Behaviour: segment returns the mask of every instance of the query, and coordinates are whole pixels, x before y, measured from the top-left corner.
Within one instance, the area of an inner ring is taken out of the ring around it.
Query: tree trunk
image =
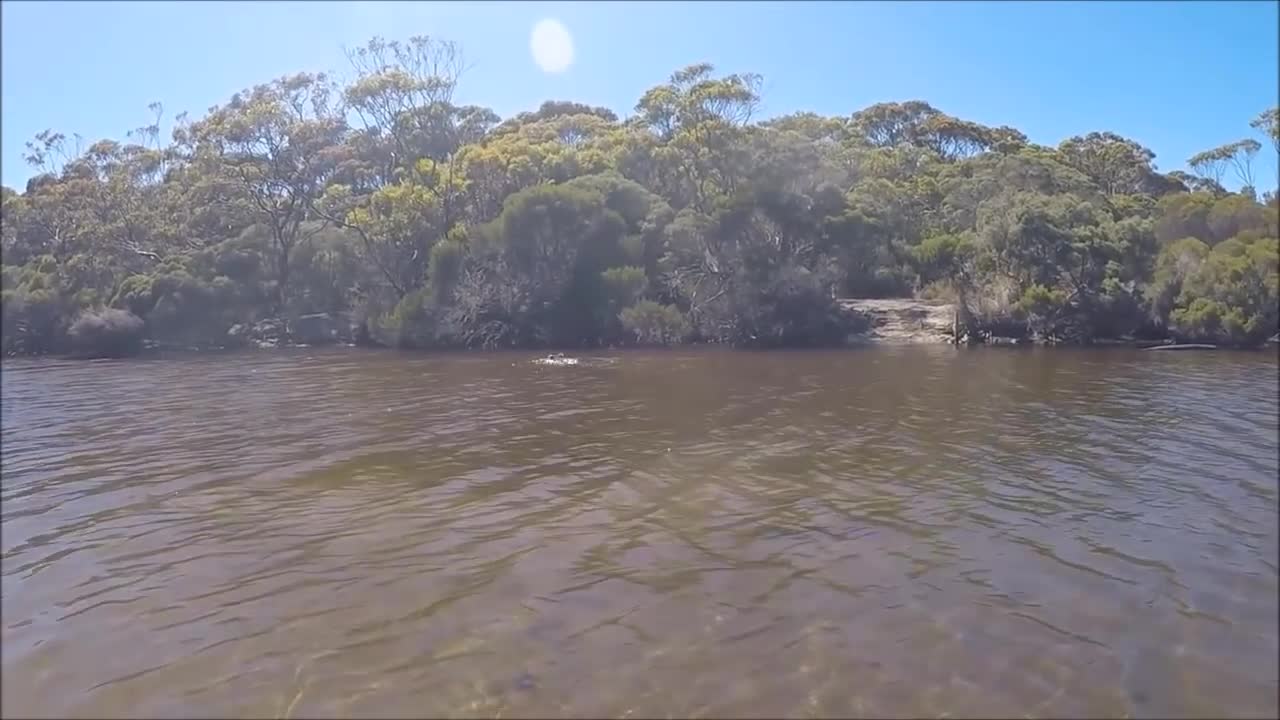
[[[276,285],[272,292],[270,300],[272,308],[272,314],[278,316],[283,311],[290,274],[289,257],[291,253],[291,244],[286,244],[282,240],[278,242],[277,274]]]

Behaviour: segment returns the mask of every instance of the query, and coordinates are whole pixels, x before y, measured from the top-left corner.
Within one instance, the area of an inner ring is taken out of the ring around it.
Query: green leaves
[[[629,306],[639,301],[645,291],[648,281],[643,268],[634,266],[610,268],[601,273],[601,277],[606,295],[611,307],[616,309]]]
[[[969,280],[972,272],[971,262],[978,249],[972,238],[964,235],[948,235],[931,235],[919,245],[912,248],[911,254],[920,275],[927,282],[940,281],[965,282]]]
[[[1258,342],[1280,330],[1280,282],[1277,278],[1277,264],[1280,260],[1280,242],[1273,238],[1244,239],[1232,238],[1214,247],[1186,277],[1177,304],[1170,317],[1177,331],[1192,338],[1231,343]]]
[[[620,319],[627,332],[632,334],[637,344],[666,346],[682,342],[689,334],[691,330],[688,320],[678,308],[670,305],[664,305],[651,301],[642,301],[621,311]]]
[[[1150,179],[1155,173],[1152,162],[1156,156],[1152,151],[1133,141],[1110,132],[1094,132],[1082,137],[1073,137],[1060,143],[1058,150],[1065,163],[1085,174],[1108,196],[1123,194],[1137,194],[1144,191]]]
[[[1261,143],[1252,139],[1244,139],[1198,153],[1189,159],[1188,163],[1198,175],[1207,180],[1211,180],[1216,184],[1220,184],[1227,170],[1232,169],[1242,184],[1252,193],[1254,178],[1252,167],[1253,160],[1261,148]]]
[[[763,101],[760,75],[720,73],[707,62],[688,66],[641,94],[629,119],[588,103],[556,99],[503,120],[487,107],[455,103],[466,69],[460,47],[439,38],[417,37],[401,43],[377,38],[349,53],[352,75],[343,87],[321,74],[298,73],[247,89],[197,119],[178,118],[169,147],[159,141],[161,105],[130,142],[41,133],[28,145],[29,160],[43,171],[21,193],[4,189],[2,234],[6,352],[38,352],[65,347],[74,314],[106,303],[144,318],[149,333],[216,343],[231,325],[315,312],[351,312],[388,341],[418,346],[716,342],[764,345],[842,343],[850,326],[835,297],[940,293],[955,297],[984,329],[1065,338],[1171,331],[1247,344],[1274,325],[1274,240],[1280,233],[1280,209],[1273,192],[1258,203],[1253,163],[1263,144],[1246,138],[1195,155],[1189,172],[1158,173],[1150,149],[1112,132],[1095,132],[1066,139],[1055,148],[1032,144],[1020,131],[956,118],[920,100],[882,103],[837,117],[801,111],[757,122]],[[1252,128],[1280,143],[1280,125],[1274,108],[1253,119]],[[1221,185],[1231,173],[1246,186],[1236,194]]]
[[[1271,139],[1276,148],[1277,153],[1280,153],[1280,107],[1275,107],[1264,111],[1250,122],[1250,126],[1262,133]]]

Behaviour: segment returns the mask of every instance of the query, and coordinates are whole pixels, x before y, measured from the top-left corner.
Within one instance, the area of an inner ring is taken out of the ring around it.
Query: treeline
[[[162,109],[126,142],[103,140],[84,147],[50,131],[30,142],[28,160],[42,171],[20,192],[3,189],[3,351],[8,354],[58,352],[86,345],[124,352],[150,340],[208,346],[287,336],[322,317],[321,336],[410,347],[528,347],[709,342],[762,346],[842,344],[858,323],[836,297],[939,296],[959,302],[969,337],[1014,336],[1055,343],[1138,336],[1256,345],[1277,332],[1279,206],[1274,190],[1257,198],[1253,162],[1264,146],[1251,138],[1198,154],[1188,161],[1195,174],[1156,171],[1151,150],[1107,131],[1069,138],[1055,148],[1036,145],[1012,127],[989,127],[947,115],[923,102],[884,103],[839,118],[800,113],[758,122],[759,76],[718,74],[708,64],[687,67],[641,96],[631,117],[572,102],[553,102],[504,120],[487,108],[454,103],[462,56],[452,43],[416,37],[404,44],[377,39],[349,55],[355,80],[340,87],[323,75],[299,74],[245,90],[198,119],[176,117],[171,141],[160,140]],[[1280,119],[1273,108],[1252,121],[1271,153],[1280,141]],[[1235,194],[1222,187],[1229,172],[1245,186]]]

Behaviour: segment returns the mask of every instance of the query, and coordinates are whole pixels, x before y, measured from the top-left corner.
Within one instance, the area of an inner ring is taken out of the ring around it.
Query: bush
[[[1273,238],[1242,239],[1234,238],[1218,244],[1187,276],[1170,317],[1175,334],[1185,339],[1241,345],[1259,345],[1280,328],[1280,278],[1277,274],[1280,263],[1280,242]]]
[[[1066,294],[1061,290],[1034,284],[1026,289],[1015,307],[1021,313],[1025,316],[1029,331],[1036,337],[1047,340],[1058,339],[1066,328],[1068,316],[1071,310]]]
[[[601,276],[609,302],[620,307],[626,307],[632,305],[640,299],[644,292],[648,281],[643,268],[632,266],[610,268],[603,272]]]
[[[651,301],[642,301],[623,310],[619,316],[624,328],[635,336],[637,343],[645,345],[667,345],[679,343],[690,334],[690,325],[684,314],[676,306],[664,305]]]
[[[122,281],[112,301],[113,305],[122,307],[139,316],[144,316],[154,308],[157,299],[153,291],[154,278],[150,275],[134,274]]]
[[[802,267],[788,266],[776,272],[763,284],[743,284],[732,293],[732,327],[728,340],[735,345],[754,347],[827,347],[844,345],[850,334],[865,329],[865,320],[843,309],[815,274]]]
[[[380,343],[399,348],[429,348],[436,344],[438,320],[436,308],[428,289],[421,289],[407,295],[399,301],[392,311],[375,324],[376,336]]]
[[[145,328],[143,321],[135,315],[127,311],[109,308],[95,311],[82,312],[71,325],[68,331],[68,337],[74,354],[81,357],[124,357],[136,354],[142,350]]]
[[[927,238],[909,251],[909,257],[922,282],[926,284],[955,282],[963,276],[966,263],[970,262],[976,251],[975,246],[969,237],[954,235],[936,235]]]
[[[430,253],[430,262],[428,268],[428,283],[436,303],[443,303],[451,299],[461,274],[466,254],[465,240],[449,239],[433,246]]]
[[[35,355],[57,352],[63,345],[67,320],[66,305],[55,292],[43,289],[25,290],[4,290],[0,305],[2,312],[2,350],[4,355]]]

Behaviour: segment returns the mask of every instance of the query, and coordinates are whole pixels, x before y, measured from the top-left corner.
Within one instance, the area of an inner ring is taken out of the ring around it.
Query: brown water
[[[574,368],[538,367],[528,354],[433,355],[302,350],[117,362],[6,361],[3,367],[3,715],[10,716],[968,716],[1276,716],[1277,708],[1277,363],[1275,354],[903,348],[829,353],[624,353]]]

